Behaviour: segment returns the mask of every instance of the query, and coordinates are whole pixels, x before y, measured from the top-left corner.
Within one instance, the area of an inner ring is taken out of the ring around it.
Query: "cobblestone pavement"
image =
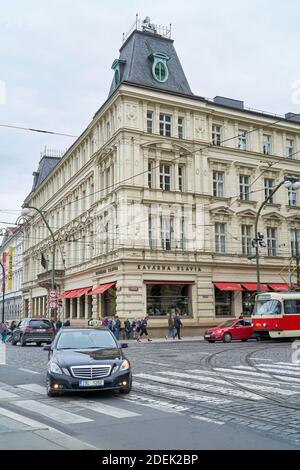
[[[114,416],[119,415],[113,408],[126,410],[129,419],[141,414],[140,409],[152,414],[156,412],[161,416],[182,416],[207,427],[212,426],[216,429],[227,430],[234,442],[243,433],[251,432],[264,449],[263,440],[268,438],[275,448],[281,448],[285,446],[300,447],[300,364],[293,362],[292,343],[259,343],[252,341],[245,343],[217,344],[209,344],[202,341],[169,341],[130,343],[126,353],[132,364],[134,376],[133,392],[125,398],[118,398],[112,407],[111,397],[97,398],[97,402],[91,401],[91,396],[66,396],[56,399],[49,399],[44,394],[45,372],[48,354],[43,348],[32,345],[24,347],[7,345],[7,365],[27,374],[26,379],[27,385],[22,384],[16,374],[7,381],[0,382],[0,396],[6,392],[16,396],[16,389],[22,392],[21,398],[30,409],[30,401],[35,399],[65,412],[70,412],[72,416],[82,412],[90,404],[90,410]],[[111,403],[106,411],[104,403]],[[220,442],[215,448],[224,448]],[[93,445],[89,437],[86,441]],[[89,415],[90,420],[95,419]]]

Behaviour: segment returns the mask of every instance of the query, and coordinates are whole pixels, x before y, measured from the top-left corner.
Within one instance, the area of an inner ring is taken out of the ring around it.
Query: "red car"
[[[210,343],[214,343],[216,341],[221,341],[229,343],[233,340],[239,340],[246,341],[250,339],[254,338],[252,325],[251,320],[239,319],[237,320],[229,320],[222,324],[218,326],[205,331],[204,335],[204,339]]]

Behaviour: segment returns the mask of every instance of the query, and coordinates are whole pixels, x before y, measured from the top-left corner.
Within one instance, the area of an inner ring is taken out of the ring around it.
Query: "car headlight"
[[[49,372],[57,374],[63,374],[63,373],[60,367],[54,362],[50,362],[48,366],[48,368]]]
[[[130,367],[129,361],[126,358],[122,363],[119,370],[121,371],[126,370],[128,370]]]

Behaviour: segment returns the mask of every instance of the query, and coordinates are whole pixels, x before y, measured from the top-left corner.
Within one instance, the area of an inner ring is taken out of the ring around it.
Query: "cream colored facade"
[[[272,116],[219,105],[212,101],[122,84],[97,113],[91,123],[39,187],[24,201],[45,211],[56,238],[56,279],[60,293],[114,282],[116,287],[115,310],[121,319],[142,317],[147,314],[147,282],[188,282],[185,294],[190,300],[184,325],[203,327],[217,323],[222,319],[222,308],[216,313],[216,298],[219,294],[214,282],[256,283],[255,265],[242,250],[242,225],[250,227],[248,237],[253,238],[255,214],[265,196],[265,179],[272,180],[273,188],[287,175],[300,176],[300,123],[284,120],[273,125],[277,119]],[[267,284],[288,282],[288,266],[291,259],[291,229],[300,229],[299,205],[295,199],[290,206],[287,190],[282,186],[274,197],[274,202],[265,208],[259,221],[259,231],[270,238],[269,257],[266,248],[261,248],[261,281]],[[51,238],[39,216],[35,216],[24,228],[25,245],[23,294],[25,314],[47,315],[47,289],[50,284],[51,254]],[[104,316],[103,295],[85,295],[79,298],[63,300],[64,308],[58,312],[73,323],[86,323],[87,318]],[[231,315],[239,315],[243,310],[241,290],[231,293]],[[171,137],[163,136],[160,132],[161,115],[171,116]],[[162,228],[171,233],[170,249],[162,249]],[[249,200],[241,200],[241,176],[249,185]],[[150,318],[150,326],[166,326],[166,316]],[[270,154],[263,153],[264,136],[269,136]],[[50,262],[45,271],[39,262],[42,252]],[[236,138],[241,130],[248,131],[245,142]],[[215,129],[220,135],[221,145],[213,145],[212,138],[218,144]],[[149,129],[149,111],[152,111],[152,134]],[[170,190],[165,168],[170,166]],[[216,230],[220,235],[217,241],[221,254],[216,251]],[[171,222],[161,227],[168,218]]]

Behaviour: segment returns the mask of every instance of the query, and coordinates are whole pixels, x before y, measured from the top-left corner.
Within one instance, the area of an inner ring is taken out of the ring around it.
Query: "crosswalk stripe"
[[[94,421],[93,420],[61,409],[56,407],[47,405],[43,403],[32,400],[21,400],[13,403],[17,406],[29,411],[42,415],[60,423],[67,424],[77,424]]]
[[[277,365],[261,364],[257,364],[257,367],[262,368],[268,370],[285,371],[294,373],[296,376],[300,374],[300,369],[290,365],[290,366]]]
[[[18,395],[17,395],[6,390],[0,389],[0,400],[3,399],[7,399],[18,398]]]
[[[46,425],[43,425],[43,424],[25,416],[16,413],[6,409],[2,408],[0,408],[0,415],[4,416],[18,422],[20,422],[32,428],[39,429],[43,427],[46,428]]]
[[[47,394],[46,393],[46,388],[38,384],[33,383],[31,384],[25,384],[19,385],[16,387],[29,391],[33,392],[43,395]]]
[[[269,367],[264,365],[260,365],[259,368],[265,372],[271,372],[269,373],[280,375],[280,374],[285,375],[300,377],[300,371],[289,370],[285,369],[280,369],[273,367]]]
[[[299,384],[300,382],[300,378],[291,377],[291,376],[278,375],[274,375],[275,378],[281,380],[279,381],[283,381],[290,386],[292,386],[294,384]]]
[[[142,416],[138,413],[134,412],[113,406],[108,405],[103,403],[92,401],[87,401],[79,400],[75,402],[78,405],[87,409],[95,412],[104,414],[113,417],[121,419],[124,418],[130,418],[140,416]]]
[[[260,400],[263,398],[250,392],[236,390],[227,386],[226,387],[218,386],[207,384],[199,384],[183,380],[170,379],[170,378],[165,379],[161,377],[156,375],[145,374],[136,374],[136,377],[155,381],[157,382],[166,383],[166,379],[168,384],[173,385],[196,388],[202,391],[217,392],[241,398],[247,398],[255,400]]]
[[[274,364],[277,365],[283,365],[287,366],[292,365],[299,369],[300,369],[300,363],[288,362],[289,363],[285,362],[278,362]]]
[[[186,411],[190,409],[189,407],[185,406],[178,405],[173,403],[162,400],[157,400],[134,393],[132,393],[126,398],[121,399],[132,403],[133,401],[135,405],[138,405],[153,408],[151,409],[156,409],[160,411],[171,413],[176,413]]]
[[[201,403],[202,402],[216,405],[220,405],[232,403],[232,401],[225,398],[219,398],[211,396],[202,395],[198,393],[193,393],[186,390],[179,390],[169,387],[164,386],[159,384],[155,385],[143,382],[138,382],[136,379],[134,382],[134,387],[139,391],[152,392],[159,395],[165,395],[168,399],[171,397],[178,398],[182,398],[186,401],[188,400],[197,402]]]
[[[226,424],[222,421],[220,421],[213,419],[197,415],[192,415],[191,417],[200,421],[202,421],[214,424],[221,425]]]
[[[18,369],[24,372],[27,372],[33,374],[41,375],[41,373],[36,371],[33,371],[29,369],[24,368],[20,368]]]
[[[221,368],[216,368],[213,370],[220,372],[230,373],[237,374],[242,374],[255,377],[264,377],[268,378],[269,376],[269,375],[263,372],[255,372],[247,371],[239,369]]]
[[[169,376],[176,376],[176,377],[192,379],[199,381],[204,381],[206,384],[209,380],[211,382],[225,384],[226,386],[231,385],[227,381],[216,378],[209,377],[211,378],[177,372],[166,371],[158,373]],[[260,385],[252,382],[252,384],[246,386],[253,389],[253,391],[258,390],[266,392],[272,392],[276,394],[287,396],[292,395],[299,393],[299,392],[288,390],[284,390],[277,387],[271,386],[269,387],[265,385]],[[239,385],[245,386],[246,385],[239,382],[235,382]],[[235,377],[235,381],[240,379],[236,378]]]

